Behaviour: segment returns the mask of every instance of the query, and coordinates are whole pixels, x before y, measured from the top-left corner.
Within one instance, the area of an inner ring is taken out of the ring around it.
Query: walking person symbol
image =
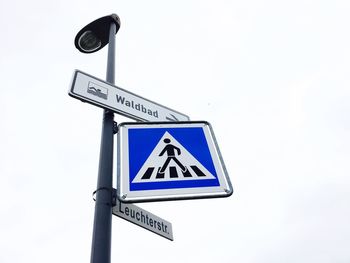
[[[179,148],[169,143],[172,141],[168,138],[165,138],[163,141],[167,144],[164,148],[160,153],[159,156],[165,155],[163,154],[166,153],[168,157],[162,167],[160,168],[159,173],[164,173],[171,160],[172,160],[181,168],[182,172],[186,172],[187,170],[187,168],[183,165],[181,163],[175,156],[175,150],[177,151],[177,155],[181,155],[181,152]]]

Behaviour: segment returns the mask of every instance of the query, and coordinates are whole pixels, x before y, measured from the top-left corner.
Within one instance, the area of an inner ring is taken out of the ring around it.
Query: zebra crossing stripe
[[[192,174],[189,168],[186,169],[186,171],[180,171],[182,172],[182,176],[186,178],[199,176],[197,177],[204,177],[208,175],[204,174],[199,167],[195,165],[191,165],[190,167],[192,171]],[[165,173],[160,173],[159,171],[161,167],[158,167],[157,171],[154,167],[148,167],[141,178],[141,180],[145,180],[146,181],[150,179],[154,173],[154,171],[156,171],[155,176],[156,179],[164,179],[165,177]],[[178,169],[174,166],[170,166],[169,169],[169,177],[172,178],[179,178]],[[195,176],[191,175],[193,174],[197,176]]]
[[[169,169],[170,174],[170,178],[178,178],[179,177],[177,172],[176,167],[172,166],[170,166]]]
[[[160,167],[159,167],[156,175],[156,179],[160,179],[164,178],[165,174],[163,173],[158,172],[160,171]]]
[[[187,169],[185,172],[182,172],[184,177],[192,177],[192,176],[188,168]]]
[[[154,169],[154,167],[149,167],[144,174],[141,179],[150,179]]]
[[[196,166],[194,165],[190,167],[194,170],[193,171],[198,175],[196,176],[202,176],[200,177],[205,176],[207,176]]]

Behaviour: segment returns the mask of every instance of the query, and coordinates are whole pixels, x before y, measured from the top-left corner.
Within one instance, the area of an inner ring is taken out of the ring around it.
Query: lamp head
[[[84,53],[92,53],[97,51],[101,49],[108,44],[109,40],[109,31],[111,23],[115,23],[116,27],[116,32],[118,32],[120,25],[120,20],[116,13],[108,16],[102,17],[90,23],[83,28],[79,31],[75,38],[75,45],[78,50]]]

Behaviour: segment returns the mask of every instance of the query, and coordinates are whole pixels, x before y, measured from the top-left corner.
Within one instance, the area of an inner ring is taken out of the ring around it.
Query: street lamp
[[[103,115],[98,175],[96,194],[94,219],[91,254],[91,263],[110,263],[111,259],[111,243],[112,199],[113,188],[112,184],[113,180],[113,150],[114,128],[114,113],[105,109]],[[115,74],[115,35],[120,27],[120,21],[116,13],[108,16],[102,17],[90,23],[80,30],[75,38],[75,45],[78,50],[84,53],[92,53],[101,49],[108,44],[107,70],[106,77],[107,82],[114,84]]]

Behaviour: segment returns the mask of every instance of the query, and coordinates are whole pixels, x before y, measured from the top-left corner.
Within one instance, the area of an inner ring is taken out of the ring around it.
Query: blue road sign
[[[231,196],[233,190],[210,124],[206,122],[159,122],[157,123],[123,123],[119,125],[118,142],[118,198],[123,202],[134,202],[198,198],[221,197]]]

